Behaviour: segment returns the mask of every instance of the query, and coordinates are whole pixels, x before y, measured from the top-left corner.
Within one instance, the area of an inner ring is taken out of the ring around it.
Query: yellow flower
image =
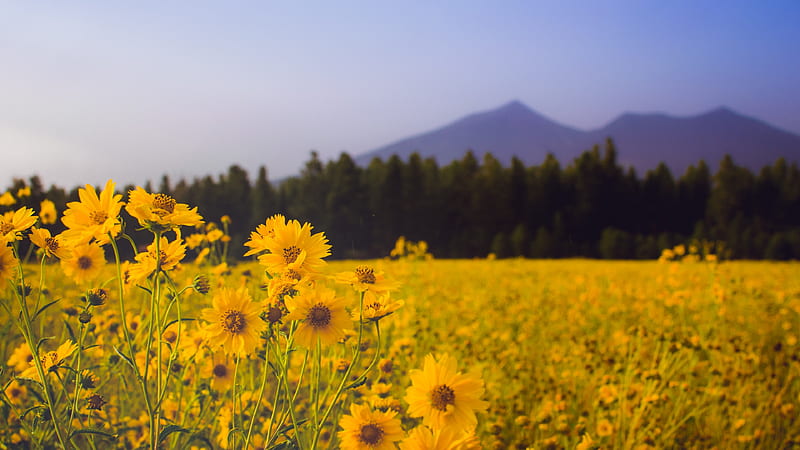
[[[48,352],[41,356],[40,359],[44,373],[57,370],[60,365],[64,363],[65,359],[71,355],[78,347],[76,344],[69,340],[68,340],[57,348],[57,350]],[[19,375],[20,378],[26,378],[35,380],[41,382],[35,365],[32,365]]]
[[[284,224],[277,222],[274,231],[274,238],[265,237],[263,244],[270,253],[259,255],[259,262],[267,268],[268,272],[275,274],[284,273],[288,271],[294,271],[300,276],[316,273],[325,263],[322,259],[330,254],[331,246],[327,244],[328,240],[323,233],[311,234],[312,226],[306,223],[301,226],[299,222],[294,219]]]
[[[377,321],[391,314],[405,304],[402,300],[391,300],[389,291],[379,296],[371,291],[364,292],[363,314],[363,322],[373,321]],[[359,315],[358,311],[353,311],[353,320],[359,320]]]
[[[236,290],[224,288],[218,291],[212,300],[213,308],[207,308],[202,311],[202,317],[209,322],[204,331],[208,342],[214,346],[222,346],[227,353],[236,353],[240,355],[252,354],[259,341],[261,331],[265,329],[265,324],[259,317],[261,307],[252,300],[245,286]]]
[[[52,224],[56,223],[57,217],[57,211],[54,202],[46,199],[41,202],[40,207],[40,219],[42,224]]]
[[[206,235],[208,242],[214,242],[219,240],[224,236],[224,232],[221,230],[217,228],[210,231]]]
[[[6,245],[0,245],[0,281],[4,281],[13,278],[17,269],[18,260],[14,255],[12,249]]]
[[[20,373],[27,369],[30,365],[33,359],[33,356],[28,345],[25,342],[14,349],[6,364],[14,370],[15,372]]]
[[[614,428],[610,421],[606,419],[602,419],[597,423],[596,428],[596,432],[599,437],[607,437],[613,435]]]
[[[584,433],[576,447],[575,450],[590,450],[596,447],[596,444],[588,433]]]
[[[342,272],[334,276],[334,280],[338,283],[345,284],[350,284],[357,292],[369,291],[381,293],[399,288],[399,283],[385,279],[381,270],[377,272],[371,267],[364,265],[359,265],[351,272]]]
[[[39,217],[34,215],[34,209],[23,207],[15,211],[9,211],[0,216],[0,245],[21,239],[21,233],[34,225]]]
[[[4,392],[6,396],[11,403],[15,405],[21,405],[24,400],[27,396],[27,388],[16,380],[12,380]]]
[[[169,242],[164,236],[159,239],[158,257],[157,252],[156,242],[154,242],[147,247],[147,251],[141,252],[134,257],[137,263],[130,266],[129,271],[129,276],[134,283],[144,279],[152,274],[160,263],[161,270],[166,271],[173,270],[185,256],[186,248],[180,239]]]
[[[88,184],[78,192],[80,201],[68,203],[61,222],[68,228],[63,234],[65,239],[83,243],[88,242],[92,239],[96,240],[102,245],[109,243],[108,233],[115,237],[121,230],[121,223],[119,219],[119,215],[122,207],[121,194],[114,194],[115,183],[109,179],[98,197],[94,187]]]
[[[233,362],[224,351],[216,351],[213,355],[209,363],[203,365],[203,373],[205,378],[211,380],[210,384],[211,388],[219,392],[227,391],[233,384],[234,367]]]
[[[165,194],[158,193],[152,194],[137,186],[135,190],[129,191],[129,200],[125,210],[139,221],[140,226],[157,231],[163,231],[182,226],[195,226],[203,223],[203,219],[197,212],[197,207],[191,209],[187,204],[177,203],[175,199]]]
[[[26,186],[22,187],[17,190],[17,197],[21,198],[25,197],[29,197],[31,195],[31,191],[30,187]]]
[[[105,258],[103,250],[98,243],[83,243],[72,248],[72,255],[67,259],[62,259],[61,264],[62,268],[67,276],[73,279],[76,283],[81,284],[87,281],[93,280],[101,271],[105,263]]]
[[[194,249],[200,246],[206,239],[206,235],[202,233],[193,233],[186,238],[186,244],[189,249]]]
[[[294,334],[295,342],[302,346],[311,349],[315,347],[318,339],[323,346],[333,344],[345,336],[345,330],[351,327],[352,323],[345,307],[350,302],[346,299],[336,297],[335,291],[324,288],[306,288],[301,290],[297,296],[284,298],[285,304],[290,313],[284,319],[302,321]]]
[[[60,259],[66,259],[70,257],[71,251],[67,245],[62,240],[60,235],[56,236],[51,236],[50,230],[33,227],[30,238],[31,242],[43,250],[48,257],[52,257],[54,256]]]
[[[406,439],[400,443],[400,450],[473,450],[480,449],[481,446],[473,432],[468,432],[447,427],[441,430],[432,430],[424,425],[420,425],[411,431]]]
[[[488,403],[480,399],[484,392],[483,381],[478,377],[457,372],[457,362],[454,358],[446,354],[437,359],[430,354],[425,357],[424,370],[412,370],[409,374],[412,384],[407,390],[406,401],[409,405],[408,414],[412,417],[422,417],[424,424],[434,429],[441,429],[448,425],[462,430],[473,429],[478,422],[474,411],[483,411],[488,407]]]
[[[379,411],[372,411],[368,405],[350,404],[350,415],[345,415],[340,419],[339,424],[342,429],[338,434],[342,449],[349,450],[387,450],[396,448],[394,442],[399,441],[403,436],[400,420],[395,417],[396,412],[392,411],[383,412]]]
[[[280,214],[276,214],[266,219],[265,223],[258,225],[255,231],[251,232],[250,239],[243,245],[252,248],[243,255],[247,256],[270,251],[266,243],[266,239],[273,239],[275,236],[275,229],[277,226],[286,227],[286,220],[284,216]]]
[[[8,206],[12,205],[16,203],[16,199],[14,197],[11,193],[7,191],[0,195],[0,206]]]

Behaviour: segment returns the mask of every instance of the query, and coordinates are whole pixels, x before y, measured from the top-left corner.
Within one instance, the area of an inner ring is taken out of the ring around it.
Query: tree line
[[[782,158],[754,173],[725,156],[713,174],[705,162],[701,160],[676,178],[664,163],[641,176],[618,163],[615,145],[610,138],[602,148],[595,146],[564,166],[551,154],[539,165],[527,166],[516,157],[505,167],[489,152],[479,160],[470,150],[460,159],[443,166],[414,152],[406,161],[395,155],[385,160],[376,158],[366,167],[359,167],[347,153],[324,163],[314,151],[299,175],[272,184],[263,165],[252,182],[246,169],[234,164],[225,174],[173,182],[165,175],[157,187],[147,184],[145,190],[169,194],[179,201],[197,207],[206,220],[218,221],[221,216],[229,215],[233,250],[248,239],[249,232],[275,212],[313,224],[316,231],[324,231],[333,245],[334,258],[369,258],[386,256],[398,237],[426,241],[435,257],[460,258],[484,257],[493,252],[498,257],[562,258],[569,257],[655,259],[663,249],[693,240],[723,241],[730,257],[750,259],[800,259],[800,169]],[[47,196],[62,210],[66,202],[77,199],[77,187],[69,192],[54,186],[45,192],[36,176],[29,181],[15,180],[12,189],[28,184],[31,188],[30,204]]]

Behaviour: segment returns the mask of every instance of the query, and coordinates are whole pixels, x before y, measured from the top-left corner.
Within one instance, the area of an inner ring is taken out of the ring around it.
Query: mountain
[[[800,161],[800,136],[782,130],[724,107],[691,117],[675,117],[663,114],[643,114],[625,113],[600,129],[585,131],[558,123],[534,111],[519,101],[513,101],[496,109],[470,115],[437,129],[414,136],[362,154],[355,158],[357,163],[365,165],[375,157],[386,159],[395,153],[405,160],[414,151],[425,157],[433,157],[442,165],[461,158],[466,150],[472,149],[478,158],[484,153],[489,152],[506,165],[514,155],[529,165],[542,163],[547,153],[553,153],[564,166],[595,144],[603,145],[606,138],[611,137],[617,146],[620,164],[634,166],[640,173],[655,168],[662,160],[677,174],[682,174],[688,166],[703,159],[713,170],[725,154],[730,154],[736,163],[756,171],[782,157],[790,161]]]

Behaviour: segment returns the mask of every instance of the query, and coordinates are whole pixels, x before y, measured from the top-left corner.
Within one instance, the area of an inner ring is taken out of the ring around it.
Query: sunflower
[[[333,290],[322,288],[306,288],[301,290],[297,296],[284,298],[285,304],[290,313],[284,319],[302,321],[294,334],[295,342],[307,348],[314,348],[318,339],[323,346],[335,343],[345,336],[345,330],[351,327],[352,323],[345,307],[350,302],[344,298],[338,298]]]
[[[157,231],[163,231],[182,226],[196,226],[203,223],[203,219],[197,212],[197,207],[191,209],[187,204],[177,203],[173,197],[160,193],[149,193],[142,188],[137,186],[135,190],[129,191],[129,200],[125,210],[139,221],[140,225],[146,228]]]
[[[275,274],[283,274],[291,271],[295,274],[291,278],[298,278],[308,274],[315,274],[326,263],[321,259],[330,255],[330,247],[324,233],[311,234],[312,226],[306,223],[301,226],[295,219],[283,224],[279,221],[275,221],[274,237],[265,237],[263,241],[263,247],[270,252],[259,256],[259,262],[266,267],[268,272]]]
[[[61,265],[65,274],[79,284],[92,280],[99,274],[105,264],[105,256],[102,248],[98,242],[79,244],[72,248],[72,255],[67,259],[61,259]]]
[[[180,239],[170,242],[164,237],[160,237],[158,249],[155,241],[147,247],[147,251],[141,252],[134,257],[137,263],[132,265],[129,270],[129,276],[133,282],[137,282],[146,278],[152,274],[160,263],[161,270],[166,271],[173,270],[185,256],[186,247]]]
[[[333,276],[334,280],[338,283],[351,285],[358,292],[370,291],[378,294],[399,288],[399,283],[393,281],[387,280],[384,276],[382,271],[375,271],[373,268],[366,265],[358,265],[352,272],[342,272]]]
[[[103,245],[109,242],[108,234],[115,236],[121,232],[121,223],[119,219],[119,215],[122,207],[121,194],[114,194],[115,183],[109,179],[99,196],[93,186],[87,184],[84,188],[79,189],[79,202],[69,202],[62,218],[62,222],[68,229],[63,234],[65,239],[83,243],[89,242],[93,238]]]
[[[483,381],[478,377],[457,372],[457,363],[454,357],[445,354],[437,359],[430,354],[425,357],[424,370],[413,370],[408,373],[412,384],[407,390],[406,401],[409,405],[408,414],[412,417],[422,417],[425,425],[437,430],[449,426],[462,430],[474,428],[478,422],[474,411],[483,411],[488,407],[488,403],[480,399],[484,392]]]
[[[213,390],[220,392],[226,391],[232,386],[233,382],[234,370],[235,370],[232,359],[222,351],[216,351],[208,363],[203,365],[203,375],[205,379],[211,379],[210,385]]]
[[[29,347],[26,343],[22,343],[14,349],[6,364],[14,370],[15,372],[20,373],[28,368],[33,360],[33,356]]]
[[[266,219],[265,223],[258,225],[255,231],[251,232],[250,239],[243,245],[252,248],[243,255],[247,256],[270,251],[266,244],[266,239],[271,239],[275,237],[275,228],[278,226],[286,227],[286,220],[284,216],[280,214],[276,214]]]
[[[42,224],[55,224],[57,219],[57,211],[54,202],[48,199],[44,199],[40,204],[40,211],[39,215]]]
[[[479,449],[482,447],[473,433],[457,430],[453,428],[445,428],[441,430],[433,430],[423,425],[421,425],[410,431],[408,437],[400,443],[400,450],[472,450]]]
[[[16,203],[16,199],[14,197],[10,192],[7,191],[0,195],[0,206],[8,206],[12,205]]]
[[[400,420],[395,417],[396,412],[392,411],[383,412],[379,411],[374,411],[367,405],[350,404],[350,415],[345,415],[340,419],[339,424],[342,429],[338,434],[342,449],[369,450],[384,450],[397,448],[394,443],[403,438],[403,432]]]
[[[33,227],[30,238],[31,242],[43,250],[46,256],[51,257],[56,257],[60,259],[66,259],[70,257],[71,251],[67,245],[63,241],[60,235],[52,236],[49,230],[42,228]]]
[[[261,331],[265,329],[265,324],[259,317],[261,310],[259,304],[253,302],[245,286],[236,290],[224,288],[218,290],[212,301],[213,308],[207,308],[202,311],[203,318],[209,322],[204,331],[208,342],[214,345],[221,345],[227,353],[251,354],[258,343]]]
[[[34,213],[34,209],[23,207],[15,211],[8,211],[0,216],[0,245],[21,239],[21,233],[34,225],[38,218]]]
[[[48,352],[41,356],[40,359],[43,371],[45,374],[49,372],[57,370],[64,362],[66,358],[70,356],[78,347],[74,342],[68,340],[57,348],[57,350]],[[22,378],[26,378],[35,380],[41,382],[35,365],[31,365],[17,377]]]
[[[5,396],[7,397],[11,404],[20,406],[26,397],[27,399],[27,388],[16,380],[12,380],[4,390]]]
[[[391,300],[389,291],[379,295],[375,294],[371,290],[364,293],[363,312],[361,315],[363,322],[377,321],[391,314],[404,305],[403,300]],[[353,311],[353,320],[359,320],[359,311]]]
[[[11,248],[6,245],[0,245],[0,281],[2,281],[13,278],[16,272],[18,261]]]

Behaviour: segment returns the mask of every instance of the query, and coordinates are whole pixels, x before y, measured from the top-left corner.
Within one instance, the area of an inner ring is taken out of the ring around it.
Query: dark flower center
[[[359,282],[369,284],[375,284],[376,280],[375,274],[373,269],[367,266],[362,265],[355,268],[355,274]]]
[[[383,437],[384,433],[383,429],[376,424],[370,423],[362,426],[359,435],[359,440],[363,443],[369,445],[374,446],[378,445],[381,441]]]
[[[91,268],[92,268],[93,264],[92,260],[90,257],[86,256],[80,256],[78,259],[78,267],[83,270],[87,270]]]
[[[221,319],[221,326],[225,331],[233,334],[237,334],[243,331],[246,325],[245,317],[240,311],[234,310],[227,310],[222,314]]]
[[[163,210],[169,213],[173,212],[176,205],[176,200],[170,196],[162,193],[158,193],[154,195],[153,204],[154,208]]]
[[[291,246],[284,249],[283,252],[284,259],[286,264],[290,264],[295,262],[300,254],[301,253],[301,249],[295,246]]]
[[[442,411],[446,411],[447,405],[454,405],[455,398],[455,394],[452,388],[446,385],[439,385],[434,388],[431,393],[431,398],[432,406],[436,409]]]
[[[331,320],[332,314],[330,309],[326,306],[320,303],[318,303],[311,308],[308,313],[307,319],[311,326],[318,328],[323,328],[329,325]]]
[[[213,369],[213,375],[218,378],[223,378],[227,376],[228,371],[227,367],[223,364],[217,364]]]
[[[100,210],[95,210],[97,211],[92,211],[89,215],[90,220],[95,224],[98,225],[102,225],[108,218],[108,213],[104,211]]]

